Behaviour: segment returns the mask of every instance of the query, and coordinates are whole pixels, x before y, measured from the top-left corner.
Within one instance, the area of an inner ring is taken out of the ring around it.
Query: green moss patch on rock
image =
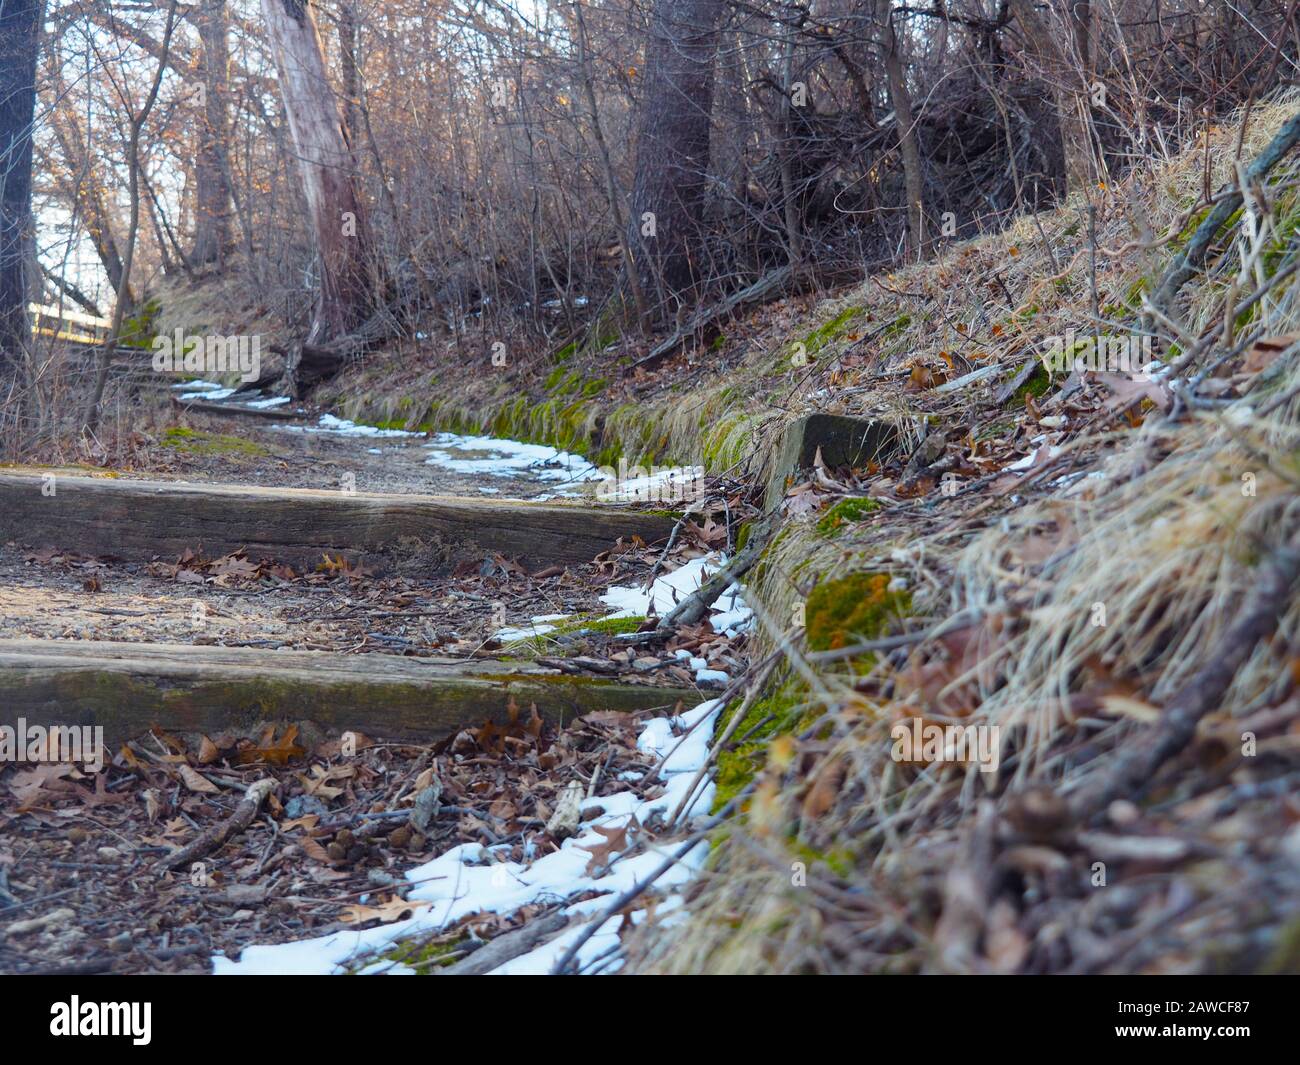
[[[882,635],[893,622],[907,615],[910,611],[911,597],[906,591],[890,591],[890,574],[861,572],[819,583],[808,595],[805,606],[805,629],[808,646],[815,651],[838,649],[857,639],[874,639]]]

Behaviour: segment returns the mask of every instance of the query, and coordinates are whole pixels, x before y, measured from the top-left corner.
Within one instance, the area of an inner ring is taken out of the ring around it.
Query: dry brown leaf
[[[390,923],[429,905],[429,902],[411,902],[398,898],[394,898],[375,906],[356,904],[344,908],[338,918],[340,922],[350,924],[366,922],[372,920],[378,920],[383,923]]]
[[[179,771],[182,781],[190,791],[205,794],[218,794],[220,790],[216,785],[188,765],[179,765]]]

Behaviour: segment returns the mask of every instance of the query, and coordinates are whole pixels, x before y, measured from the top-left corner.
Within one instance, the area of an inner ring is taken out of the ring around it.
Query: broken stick
[[[206,830],[190,843],[154,864],[154,871],[160,874],[173,870],[219,849],[229,839],[247,828],[268,796],[275,786],[275,780],[264,778],[254,782],[248,787],[242,800],[227,820]]]

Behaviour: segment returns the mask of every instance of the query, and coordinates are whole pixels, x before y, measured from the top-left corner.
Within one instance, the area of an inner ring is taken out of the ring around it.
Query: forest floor
[[[612,461],[707,468],[706,491],[667,546],[622,542],[582,565],[526,567],[489,555],[446,573],[364,572],[328,561],[300,572],[242,557],[158,559],[130,566],[69,555],[67,545],[4,546],[11,634],[91,634],[190,643],[200,638],[419,659],[428,652],[523,657],[547,671],[661,684],[668,710],[547,723],[522,705],[429,746],[361,744],[301,731],[177,738],[165,730],[133,741],[95,778],[39,768],[3,769],[0,967],[31,971],[68,966],[261,972],[628,969],[641,972],[1250,973],[1300,970],[1300,548],[1297,453],[1300,436],[1300,167],[1290,155],[1232,215],[1210,213],[1203,190],[1224,187],[1295,120],[1294,92],[1213,129],[1198,145],[1043,213],[829,297],[788,296],[685,344],[655,368],[641,363],[649,338],[563,348],[487,373],[449,337],[374,354],[315,392],[331,415],[421,435],[357,436],[281,430],[193,413],[117,437],[112,454],[121,475],[300,487],[538,497],[592,493],[591,467]],[[239,791],[263,775],[277,784],[253,820],[204,858],[205,880],[147,874],[149,863],[236,815]],[[704,620],[659,639],[645,631],[717,563],[716,552],[758,560]],[[792,463],[785,444],[812,419],[849,419],[882,446],[852,462],[808,452]],[[1212,228],[1203,259],[1169,299],[1158,294],[1202,225]],[[214,618],[207,634],[184,627],[199,583]],[[527,484],[534,460],[550,473]]]
[[[6,766],[0,773],[0,970],[11,972],[203,972],[252,943],[270,944],[370,929],[394,935],[432,905],[408,896],[423,880],[403,877],[410,867],[468,847],[490,847],[490,863],[513,870],[595,836],[573,876],[600,878],[613,855],[650,848],[679,799],[660,773],[665,754],[643,736],[670,737],[641,713],[595,712],[560,725],[512,702],[506,707],[465,708],[465,727],[438,743],[410,744],[354,733],[345,755],[341,738],[302,722],[192,735],[160,727],[126,742],[97,773],[65,763]],[[644,648],[628,638],[700,583],[716,560],[720,533],[703,516],[683,522],[672,544],[616,543],[588,563],[527,568],[497,554],[435,572],[415,561],[380,571],[327,557],[314,569],[236,553],[213,559],[193,553],[144,562],[78,555],[58,545],[0,545],[0,639],[305,650],[350,657],[376,655],[528,661],[534,669],[665,690],[664,709],[681,711],[683,691],[696,703],[748,668],[744,626],[716,632],[706,621]],[[140,441],[114,477],[185,482],[538,499],[591,494],[591,466],[551,448],[502,441],[369,429],[326,417],[285,421],[191,412],[159,441]],[[443,919],[389,952],[388,967],[423,969],[453,964],[497,936],[545,916],[553,939],[565,922],[558,911],[608,894],[596,888],[553,892],[492,915],[475,906],[461,918]],[[160,878],[152,863],[231,817],[248,785],[262,778],[276,782],[261,816],[217,853]],[[628,809],[657,800],[663,809],[628,826]],[[417,820],[412,801],[438,791]],[[599,805],[606,794],[617,801],[609,818]]]

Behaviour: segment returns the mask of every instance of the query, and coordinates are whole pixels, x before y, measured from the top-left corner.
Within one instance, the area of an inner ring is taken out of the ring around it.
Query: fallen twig
[[[247,828],[276,784],[272,778],[261,778],[248,787],[242,800],[228,819],[205,831],[184,847],[155,863],[153,870],[160,874],[177,868],[217,850],[231,837]]]

